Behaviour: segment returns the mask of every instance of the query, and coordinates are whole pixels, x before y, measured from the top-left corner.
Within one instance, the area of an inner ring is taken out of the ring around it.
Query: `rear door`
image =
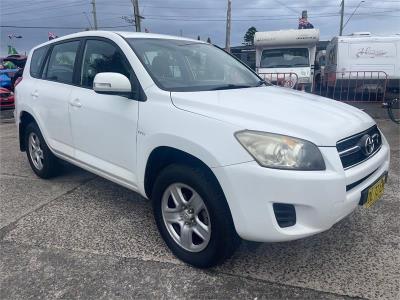
[[[133,71],[126,57],[115,43],[105,38],[87,38],[82,48],[80,67],[79,85],[72,88],[72,92],[69,96],[70,101],[69,112],[75,151],[75,159],[114,177],[130,186],[136,186],[136,137],[138,117],[138,101],[133,94],[131,98],[115,95],[98,94],[93,89],[93,81],[96,74],[102,72],[113,72],[120,73],[129,78],[135,77]],[[133,79],[131,83],[135,90]]]
[[[35,85],[31,92],[31,96],[35,104],[36,114],[43,125],[45,136],[51,148],[55,151],[68,156],[73,156],[73,147],[71,129],[69,119],[69,99],[72,89],[74,69],[76,66],[76,59],[81,40],[73,40],[63,41],[52,45],[48,54],[41,77]]]

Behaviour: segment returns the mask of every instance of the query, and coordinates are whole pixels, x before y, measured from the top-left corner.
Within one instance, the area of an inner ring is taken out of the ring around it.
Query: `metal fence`
[[[297,89],[298,79],[297,73],[293,73],[289,72],[290,73],[258,73],[259,76],[265,80],[270,82],[278,86],[290,88]]]
[[[346,71],[344,72],[333,72],[325,73],[322,79],[314,83],[313,93],[336,100],[348,102],[384,102],[386,93],[388,79],[388,75],[382,71]]]

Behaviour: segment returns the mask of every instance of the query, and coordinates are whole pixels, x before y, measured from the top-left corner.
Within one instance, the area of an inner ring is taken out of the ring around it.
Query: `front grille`
[[[277,222],[280,227],[283,228],[292,226],[296,224],[296,215],[295,208],[294,206],[290,204],[274,203],[273,206],[274,211]]]
[[[337,142],[336,147],[340,157],[344,169],[347,169],[359,164],[366,160],[378,152],[382,144],[382,140],[381,135],[376,125],[364,131],[357,134],[341,140]]]
[[[7,98],[12,94],[10,93],[6,92],[4,93],[0,93],[0,98]]]

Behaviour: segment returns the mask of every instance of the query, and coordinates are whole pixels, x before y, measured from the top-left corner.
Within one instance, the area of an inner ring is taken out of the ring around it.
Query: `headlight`
[[[310,142],[304,140],[282,135],[255,131],[246,130],[235,133],[235,136],[241,144],[260,165],[270,168],[300,170],[324,170],[326,169],[323,157],[317,146]]]

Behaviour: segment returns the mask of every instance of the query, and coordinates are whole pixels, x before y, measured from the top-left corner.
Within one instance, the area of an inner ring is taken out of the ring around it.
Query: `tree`
[[[207,43],[210,43],[211,45],[211,40],[209,36],[207,39]]]
[[[245,44],[249,44],[253,45],[254,43],[254,36],[257,31],[257,29],[253,26],[249,28],[244,36],[244,40]]]

